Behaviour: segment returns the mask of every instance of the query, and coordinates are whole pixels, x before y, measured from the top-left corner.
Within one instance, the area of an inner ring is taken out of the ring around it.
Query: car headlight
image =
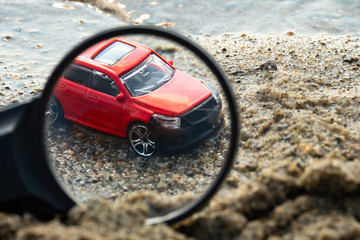
[[[152,115],[155,120],[164,127],[171,129],[176,129],[180,128],[181,124],[181,121],[179,117],[172,117],[158,114],[154,114]]]
[[[212,92],[212,95],[218,105],[219,104],[221,103],[221,100],[218,93],[217,89],[211,85],[206,83],[202,83]]]

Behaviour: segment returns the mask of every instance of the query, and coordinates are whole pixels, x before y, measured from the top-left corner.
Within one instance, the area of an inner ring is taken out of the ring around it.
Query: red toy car
[[[214,88],[174,68],[172,61],[167,62],[154,51],[136,42],[123,38],[112,38],[112,39],[98,43],[81,54],[65,69],[54,90],[54,95],[51,99],[46,115],[50,122],[56,122],[63,118],[108,133],[128,138],[132,148],[138,154],[146,157],[151,156],[160,151],[174,150],[192,146],[216,134],[222,125],[223,119],[221,113],[222,104],[217,92]]]

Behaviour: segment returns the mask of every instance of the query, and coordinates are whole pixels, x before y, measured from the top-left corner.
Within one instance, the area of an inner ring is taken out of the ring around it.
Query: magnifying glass
[[[238,131],[238,117],[232,92],[224,74],[212,57],[190,40],[172,32],[149,26],[132,26],[112,29],[87,39],[65,56],[52,73],[41,97],[7,109],[0,113],[0,153],[2,157],[0,172],[0,211],[21,213],[27,211],[43,217],[67,211],[76,204],[81,204],[94,197],[111,199],[132,197],[136,194],[149,197],[158,196],[162,203],[153,201],[147,224],[166,223],[171,224],[186,218],[205,205],[216,192],[230,169],[235,154]]]

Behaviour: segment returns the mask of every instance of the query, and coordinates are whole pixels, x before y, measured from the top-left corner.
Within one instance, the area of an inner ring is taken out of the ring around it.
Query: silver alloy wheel
[[[145,157],[149,157],[155,153],[157,147],[157,143],[156,138],[149,128],[146,125],[142,124],[134,124],[130,129],[128,135],[129,140],[132,147],[135,151],[138,154]]]
[[[59,108],[58,104],[54,98],[51,98],[48,104],[47,110],[46,110],[45,115],[46,119],[51,123],[55,123],[58,120],[59,116]]]

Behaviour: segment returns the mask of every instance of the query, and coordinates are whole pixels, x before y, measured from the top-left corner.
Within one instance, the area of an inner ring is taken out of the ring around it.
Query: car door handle
[[[89,93],[88,98],[95,101],[98,101],[99,97],[95,95],[91,94],[90,95]]]
[[[66,89],[66,85],[63,83],[57,83],[56,87],[62,90],[65,90]]]

